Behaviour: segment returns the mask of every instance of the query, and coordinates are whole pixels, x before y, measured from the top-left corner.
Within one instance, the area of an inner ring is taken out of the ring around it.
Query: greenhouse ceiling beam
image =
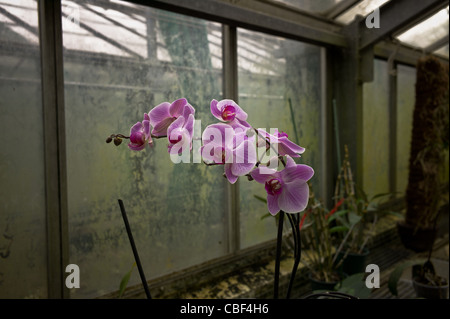
[[[362,50],[371,46],[384,39],[392,36],[396,33],[426,18],[449,5],[449,1],[437,0],[427,0],[415,1],[413,6],[410,0],[397,0],[395,1],[390,1],[379,8],[380,28],[368,28],[366,25],[366,19],[362,19],[360,22],[360,43],[359,48]]]
[[[155,0],[150,2],[142,0],[134,0],[130,2],[189,15],[226,24],[235,27],[239,27],[262,32],[319,45],[329,45],[341,47],[346,47],[347,43],[345,38],[340,32],[340,26],[334,23],[318,17],[314,17],[310,14],[298,12],[280,11],[281,9],[277,7],[273,7],[274,12],[269,12],[268,4],[262,4],[257,1],[249,0],[236,2],[227,0]],[[268,11],[256,11],[251,5],[260,5],[262,9]],[[280,14],[274,15],[270,13],[276,12]],[[293,14],[296,18],[294,22]]]

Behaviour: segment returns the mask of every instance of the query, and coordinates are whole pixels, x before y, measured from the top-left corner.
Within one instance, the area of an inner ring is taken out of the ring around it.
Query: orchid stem
[[[295,277],[301,257],[301,248],[300,225],[300,221],[299,214],[296,215],[298,216],[291,216],[291,214],[287,214],[292,228],[294,239],[295,248],[294,249],[294,263],[289,283],[286,299],[289,299]]]
[[[282,247],[282,238],[284,219],[284,212],[280,211],[279,215],[278,228],[277,240],[276,257],[275,266],[274,287],[274,299],[278,299],[279,282],[280,268],[281,249]]]

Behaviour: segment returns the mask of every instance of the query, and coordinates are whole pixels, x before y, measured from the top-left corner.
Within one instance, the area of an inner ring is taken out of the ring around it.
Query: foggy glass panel
[[[389,191],[389,120],[388,85],[387,62],[375,59],[374,62],[374,80],[369,83],[364,83],[363,88],[363,186],[363,190],[368,194],[369,198],[380,193],[385,193]]]
[[[37,5],[35,1],[14,1],[0,2],[0,136],[2,136],[2,149],[0,153],[0,298],[47,298],[47,267],[45,193],[43,127],[43,116],[41,92],[41,77]]]
[[[81,288],[71,290],[73,298],[92,297],[118,290],[121,279],[132,267],[134,259],[117,200],[123,200],[146,277],[150,279],[189,267],[226,254],[228,250],[225,183],[220,167],[208,167],[201,163],[172,163],[167,153],[167,139],[154,139],[155,147],[137,151],[128,150],[126,139],[119,147],[104,142],[111,133],[129,134],[130,126],[143,119],[142,115],[160,103],[184,97],[196,108],[196,119],[202,120],[198,132],[216,120],[210,113],[210,99],[221,99],[222,78],[221,49],[221,25],[181,15],[134,5],[125,2],[93,1],[71,2],[63,1],[63,10],[75,4],[79,11],[79,25],[67,23],[63,33],[66,119],[70,250],[70,262],[80,265]],[[134,269],[129,285],[141,283],[137,269]],[[97,39],[105,47],[96,47]],[[194,151],[201,146],[194,144]]]
[[[341,2],[343,0],[275,0],[276,2],[280,2],[297,8],[304,11],[308,11],[316,13],[324,13],[328,10],[332,8],[337,4]]]
[[[242,29],[238,29],[238,66],[239,88],[239,104],[248,114],[248,122],[256,128],[264,128],[268,131],[272,128],[276,128],[287,133],[290,139],[307,149],[301,157],[294,160],[299,164],[307,164],[315,168],[315,175],[311,180],[312,186],[315,193],[320,197],[319,188],[320,172],[318,168],[320,163],[319,144],[321,134],[320,119],[320,48],[315,46],[249,31]],[[261,218],[268,213],[267,204],[255,198],[254,194],[266,198],[266,193],[264,185],[241,178],[239,183],[240,197],[241,247],[246,247],[276,238],[275,217]]]
[[[356,4],[337,17],[336,21],[344,24],[348,24],[354,20],[357,15],[366,16],[372,12],[377,8],[381,7],[384,4],[390,0],[361,0],[363,1],[356,2]]]
[[[397,155],[397,166],[396,173],[397,187],[396,191],[400,192],[399,196],[403,196],[406,190],[408,180],[409,168],[410,146],[412,133],[413,113],[415,102],[415,94],[416,68],[402,65],[398,65],[397,72]]]

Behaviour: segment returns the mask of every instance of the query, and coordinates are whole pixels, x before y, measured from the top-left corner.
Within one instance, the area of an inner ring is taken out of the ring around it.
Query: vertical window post
[[[61,1],[52,1],[38,0],[38,7],[42,79],[42,90],[44,121],[45,176],[47,225],[48,273],[48,298],[68,298],[68,291],[64,284],[64,270],[68,260],[67,221],[67,206],[65,157],[64,98],[62,43]]]
[[[238,103],[238,84],[237,49],[237,36],[236,27],[227,25],[223,25],[223,42],[222,46],[223,50],[223,98],[231,99]],[[239,250],[240,246],[239,197],[239,180],[234,184],[227,183],[228,223],[228,239],[229,253],[233,253]]]

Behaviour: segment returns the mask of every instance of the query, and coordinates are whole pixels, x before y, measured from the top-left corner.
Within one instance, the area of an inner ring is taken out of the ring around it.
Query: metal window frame
[[[42,91],[44,126],[45,181],[47,242],[48,298],[66,298],[70,295],[64,283],[64,270],[68,262],[69,255],[68,230],[67,188],[66,167],[65,132],[64,103],[64,87],[63,70],[61,8],[60,0],[51,1],[39,0],[38,5],[39,32],[40,36]]]
[[[443,2],[435,0],[423,0],[423,9],[418,10],[406,21],[393,21],[388,33],[369,34],[362,26],[363,20],[356,20],[347,27],[343,27],[332,21],[299,11],[289,13],[281,7],[277,7],[275,16],[270,15],[272,9],[270,1],[246,0],[238,2],[231,0],[157,0],[151,1],[135,0],[130,2],[146,6],[167,10],[222,23],[223,27],[223,61],[224,97],[238,99],[237,80],[237,49],[236,28],[239,27],[296,40],[321,46],[322,90],[321,96],[322,120],[321,155],[323,175],[321,191],[327,199],[332,192],[333,178],[336,174],[330,159],[336,152],[332,136],[331,100],[338,95],[340,101],[340,124],[348,127],[348,135],[341,137],[342,145],[347,142],[354,146],[350,158],[356,160],[356,182],[362,183],[361,151],[362,141],[358,134],[362,132],[361,116],[362,92],[361,88],[364,81],[371,81],[372,70],[370,64],[374,57],[388,58],[395,48],[397,53],[393,61],[409,65],[414,65],[421,53],[404,45],[395,44],[386,38],[393,32],[411,24],[424,14],[428,14]],[[52,1],[38,0],[38,7],[42,73],[42,92],[44,115],[46,198],[48,261],[48,298],[69,298],[69,293],[64,284],[64,268],[69,259],[67,192],[64,103],[63,57],[61,11],[61,0]],[[245,256],[245,250],[240,250],[239,239],[240,230],[238,201],[239,195],[239,185],[228,185],[228,219],[229,249],[230,255],[219,259],[220,263],[235,262],[236,256]],[[399,0],[401,5],[382,8],[382,15],[393,16],[408,6],[405,0]],[[217,266],[216,261],[206,262],[206,267],[193,267],[192,273],[197,274],[209,267]],[[275,244],[271,242],[259,246],[255,249],[267,249]],[[258,4],[260,11],[250,9],[253,4]],[[334,81],[333,75],[340,75],[340,81]],[[395,90],[394,81],[390,86],[391,90]],[[395,181],[391,181],[391,187],[395,187]],[[346,5],[355,1],[347,0]],[[390,101],[392,107],[393,99],[392,95]],[[390,160],[395,162],[395,156]],[[163,284],[167,280],[158,283]]]

